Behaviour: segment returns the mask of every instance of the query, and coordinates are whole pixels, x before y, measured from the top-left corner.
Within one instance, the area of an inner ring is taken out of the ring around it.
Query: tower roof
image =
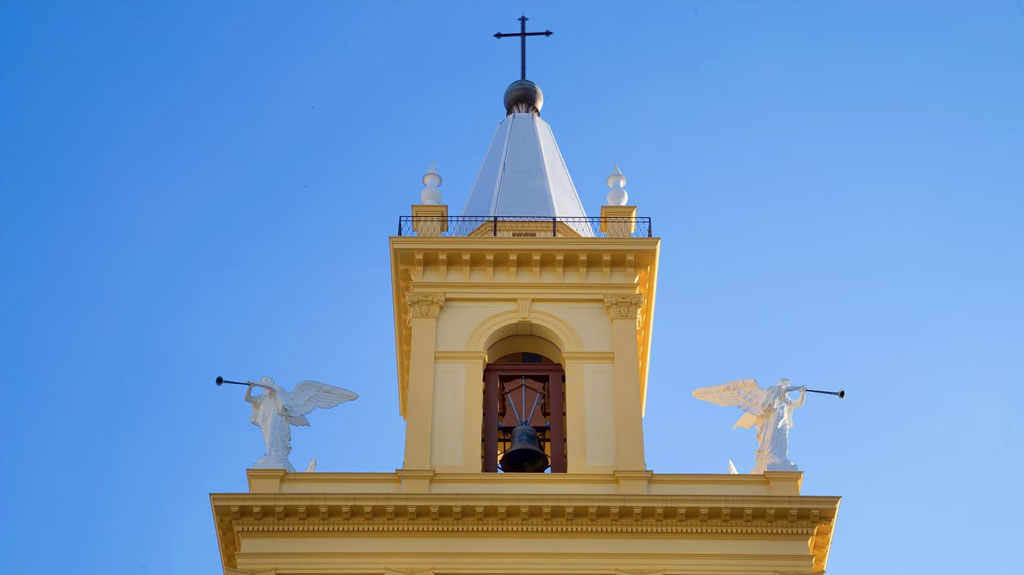
[[[509,85],[506,95],[507,116],[498,126],[465,207],[463,216],[499,216],[570,217],[587,217],[549,125],[538,115],[542,100],[539,92],[524,91],[522,80]],[[530,94],[529,106],[525,100],[524,93]]]

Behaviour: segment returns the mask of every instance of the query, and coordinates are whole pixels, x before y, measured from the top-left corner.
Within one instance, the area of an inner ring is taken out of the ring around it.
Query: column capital
[[[411,318],[436,318],[445,302],[445,293],[408,293],[406,296],[406,302],[409,308]]]
[[[613,319],[636,319],[638,312],[643,305],[644,297],[642,294],[633,294],[631,295],[604,295],[604,302],[608,309],[610,314]]]

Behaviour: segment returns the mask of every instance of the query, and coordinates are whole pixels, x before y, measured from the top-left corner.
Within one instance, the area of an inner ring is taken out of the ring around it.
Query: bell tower
[[[529,442],[550,464],[528,466],[532,472],[614,474],[627,489],[646,473],[641,420],[644,408],[660,240],[652,236],[650,218],[636,216],[636,207],[625,205],[624,179],[617,167],[608,181],[617,204],[604,206],[600,217],[587,217],[549,126],[540,116],[543,94],[533,81],[520,80],[510,85],[504,95],[506,116],[499,125],[461,216],[449,217],[439,189],[441,178],[432,167],[423,178],[422,204],[412,205],[412,215],[400,218],[399,235],[390,239],[400,410],[407,423],[404,472],[521,472],[504,464],[504,454],[518,447],[513,430],[532,427],[537,437]]]
[[[840,498],[801,495],[802,472],[655,474],[646,467],[642,421],[647,390],[660,240],[652,235],[651,220],[628,203],[625,177],[616,165],[607,178],[606,204],[595,217],[587,215],[549,126],[541,117],[543,94],[525,75],[525,55],[522,77],[504,91],[504,111],[461,215],[450,215],[441,193],[442,178],[433,164],[424,176],[420,199],[389,240],[399,406],[406,428],[403,467],[392,472],[338,473],[248,469],[249,492],[210,494],[224,575],[304,574],[371,575],[651,575],[824,573]],[[519,37],[551,34],[527,32],[524,16]]]

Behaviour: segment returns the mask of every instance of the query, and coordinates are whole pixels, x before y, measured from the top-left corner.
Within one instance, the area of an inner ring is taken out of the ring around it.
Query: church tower
[[[587,217],[549,126],[541,117],[542,93],[534,83],[522,79],[507,87],[504,100],[506,115],[498,127],[461,216],[448,217],[448,207],[440,203],[439,176],[432,170],[425,175],[422,204],[412,206],[412,216],[401,218],[399,235],[390,240],[400,407],[407,424],[404,472],[428,476],[438,473],[498,473],[499,455],[512,447],[512,431],[528,417],[553,474],[608,474],[626,492],[643,492],[646,480],[641,419],[645,394],[660,239],[651,236],[651,218],[637,218],[635,206],[605,205],[601,217]],[[617,172],[608,178],[619,204],[625,204],[624,177]]]
[[[432,164],[424,178],[421,196],[390,241],[399,408],[406,424],[403,467],[392,473],[296,473],[273,469],[248,469],[249,493],[210,495],[225,574],[577,574],[628,575],[732,573],[756,574],[824,572],[840,498],[800,495],[802,472],[770,471],[756,475],[702,474],[655,474],[645,464],[642,422],[648,379],[660,240],[652,234],[652,222],[628,204],[624,177],[616,165],[608,179],[608,197],[598,216],[587,216],[549,125],[542,119],[543,94],[525,75],[504,91],[504,117],[498,125],[461,216],[450,215],[441,193],[441,178]]]

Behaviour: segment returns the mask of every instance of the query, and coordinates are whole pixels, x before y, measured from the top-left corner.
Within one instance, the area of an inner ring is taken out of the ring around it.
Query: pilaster
[[[640,293],[629,295],[606,295],[604,301],[609,310],[612,326],[612,342],[615,353],[615,361],[613,367],[616,432],[617,468],[621,470],[645,470],[646,466],[645,462],[642,423],[642,405],[637,336],[637,313],[643,305],[643,297]]]
[[[408,293],[406,299],[412,331],[410,358],[409,383],[409,397],[406,416],[406,433],[404,469],[426,469],[430,467],[430,450],[434,385],[434,359],[437,317],[445,301],[445,295],[441,293]]]

